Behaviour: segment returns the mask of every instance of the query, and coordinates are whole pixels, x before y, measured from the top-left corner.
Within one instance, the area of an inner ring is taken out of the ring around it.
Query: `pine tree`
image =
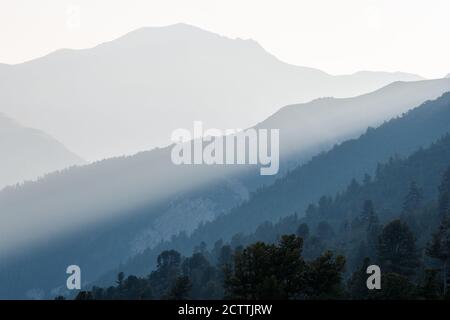
[[[394,220],[383,228],[382,232],[380,235],[377,249],[379,262],[380,261],[383,272],[391,272],[410,277],[414,275],[417,268],[420,264],[420,257],[416,247],[414,234],[412,233],[407,224],[402,222],[399,220]]]
[[[444,172],[439,189],[439,216],[443,219],[448,216],[450,215],[450,167]]]
[[[348,282],[348,289],[351,299],[367,299],[368,297],[369,291],[367,287],[367,279],[368,277],[367,272],[367,268],[370,264],[370,259],[366,257],[363,260],[363,262],[360,268],[354,272]]]
[[[307,224],[306,223],[302,223],[298,228],[296,233],[298,237],[303,238],[301,239],[306,240],[309,236],[309,228]]]
[[[412,181],[409,186],[409,190],[404,200],[403,204],[402,213],[406,215],[408,215],[414,212],[420,207],[422,199],[423,199],[422,192],[418,187],[415,181]]]
[[[302,239],[293,235],[291,236],[283,236],[278,245],[268,244],[262,242],[258,242],[245,248],[242,252],[237,251],[234,256],[234,266],[232,272],[228,272],[225,281],[226,297],[237,299],[286,299],[295,298],[302,290],[304,283],[304,278],[305,264],[301,255],[302,247],[303,243]]]
[[[441,294],[441,291],[440,280],[438,276],[439,272],[438,271],[440,270],[431,269],[427,269],[426,271],[425,269],[424,277],[420,284],[419,291],[420,296],[428,300],[434,300],[439,298]]]
[[[334,255],[331,251],[327,251],[322,255],[307,265],[307,271],[305,275],[306,281],[305,297],[309,299],[326,299],[341,298],[344,292],[344,289],[342,285],[342,273],[345,269],[346,261],[344,257],[340,255]]]
[[[426,252],[429,256],[440,261],[442,266],[442,277],[444,292],[444,296],[447,292],[448,282],[448,267],[450,256],[450,183],[450,166],[445,172],[442,178],[439,188],[439,201],[438,208],[441,221],[438,231],[432,235],[432,241],[428,244]]]
[[[371,293],[370,297],[375,299],[386,300],[411,300],[417,298],[417,289],[415,285],[405,276],[395,273],[383,273],[381,280],[381,290],[375,290]]]
[[[122,286],[124,278],[125,278],[125,274],[123,272],[119,272],[117,276],[117,278],[116,282],[119,287]]]
[[[181,263],[181,254],[174,250],[166,250],[159,255],[157,259],[157,269],[150,274],[149,279],[153,292],[156,297],[159,297],[167,293],[167,290],[172,287],[176,280],[180,274],[181,269],[180,265]]]
[[[94,299],[91,291],[80,291],[76,297],[75,300],[92,300]]]
[[[176,279],[174,284],[172,288],[171,288],[167,297],[168,300],[185,300],[189,298],[189,294],[192,286],[191,282],[187,276],[181,276]]]
[[[366,200],[363,205],[363,209],[360,218],[360,222],[366,229],[367,256],[374,260],[375,260],[376,256],[376,250],[378,239],[381,229],[381,225],[380,225],[378,216],[375,211],[372,200]]]
[[[379,221],[374,209],[373,202],[370,200],[366,200],[363,205],[363,209],[361,213],[360,218],[361,223],[362,223],[366,225],[374,224],[378,224]]]
[[[432,240],[428,245],[426,251],[427,255],[440,261],[442,266],[442,277],[444,292],[444,296],[447,292],[448,280],[448,267],[450,256],[450,219],[446,215],[442,221],[437,232],[432,235]]]

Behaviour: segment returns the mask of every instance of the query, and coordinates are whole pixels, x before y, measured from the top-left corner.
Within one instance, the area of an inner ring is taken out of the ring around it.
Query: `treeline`
[[[81,291],[76,298],[80,300],[109,299],[168,299],[172,300],[193,299],[242,299],[246,300],[263,299],[435,299],[450,298],[450,294],[445,295],[444,283],[440,277],[438,269],[425,269],[421,277],[416,277],[422,260],[416,247],[413,234],[406,223],[396,219],[384,227],[378,239],[377,256],[382,272],[380,290],[369,290],[366,284],[368,276],[367,267],[371,264],[369,257],[363,260],[359,269],[346,281],[344,275],[346,260],[344,256],[326,251],[314,260],[306,261],[303,256],[304,240],[296,235],[283,235],[277,244],[270,244],[259,242],[246,247],[239,247],[233,250],[230,245],[217,246],[211,251],[206,251],[204,247],[199,247],[191,257],[183,257],[177,252],[173,250],[163,252],[158,256],[157,269],[145,277],[125,276],[122,272],[118,274],[116,284],[108,288],[93,287],[91,291]],[[450,230],[448,223],[442,225],[431,241],[427,252],[430,256],[444,261],[442,254],[449,251],[449,242],[444,248],[441,236]],[[305,228],[302,224],[299,228],[299,233],[305,232]]]
[[[345,257],[326,252],[315,260],[307,262],[302,256],[303,240],[295,235],[286,235],[281,237],[279,244],[268,244],[259,242],[244,248],[240,247],[233,250],[228,244],[209,252],[201,248],[190,257],[182,258],[180,254],[174,250],[162,252],[158,258],[157,269],[144,278],[138,278],[134,276],[125,277],[123,273],[118,273],[117,285],[105,289],[96,287],[88,292],[80,292],[76,299],[229,299],[287,299],[304,298],[312,299],[345,297],[345,291],[342,285],[342,273],[345,267]]]

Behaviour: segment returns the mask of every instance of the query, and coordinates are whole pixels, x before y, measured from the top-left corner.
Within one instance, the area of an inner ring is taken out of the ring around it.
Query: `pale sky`
[[[416,73],[429,78],[438,78],[450,73],[450,0],[297,0],[58,0],[0,0],[0,63],[18,63],[41,56],[60,48],[86,48],[118,37],[142,26],[159,26],[184,22],[233,38],[252,38],[280,59],[289,63],[317,68],[333,74],[344,74],[362,70],[400,71]]]

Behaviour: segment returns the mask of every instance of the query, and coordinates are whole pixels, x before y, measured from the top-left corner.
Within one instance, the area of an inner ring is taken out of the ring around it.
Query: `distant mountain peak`
[[[214,33],[190,24],[184,23],[176,23],[174,24],[167,25],[161,26],[145,26],[130,32],[130,33],[137,32],[159,31],[166,32],[197,32],[210,33]]]
[[[226,38],[223,36],[218,34],[201,28],[196,26],[184,23],[179,23],[163,26],[148,26],[139,28],[131,31],[125,34],[117,39],[116,40],[129,38],[132,37],[145,37],[154,35],[158,35],[172,38],[175,36],[183,36],[183,37],[195,35],[202,35],[207,37],[212,36],[217,38],[219,37]]]
[[[144,41],[149,40],[155,40],[155,37],[160,37],[165,41],[181,40],[186,41],[190,41],[227,40],[241,44],[246,44],[257,48],[266,51],[257,41],[253,39],[233,38],[186,23],[178,23],[164,26],[153,26],[143,27],[129,32],[125,34],[117,39],[107,42],[108,43],[114,42],[122,40],[133,39]]]

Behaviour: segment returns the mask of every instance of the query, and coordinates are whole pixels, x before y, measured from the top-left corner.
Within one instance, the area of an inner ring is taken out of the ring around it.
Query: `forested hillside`
[[[309,204],[317,201],[324,195],[331,196],[347,188],[352,178],[356,181],[363,181],[366,174],[375,175],[379,163],[386,163],[391,158],[407,156],[424,146],[427,146],[450,131],[450,94],[448,93],[436,100],[428,102],[397,119],[392,120],[375,129],[371,128],[359,138],[345,142],[337,146],[330,151],[313,158],[310,162],[297,168],[270,186],[263,188],[252,194],[248,201],[233,209],[227,214],[222,215],[213,221],[202,225],[188,237],[183,233],[168,242],[164,242],[153,250],[147,250],[153,257],[146,260],[153,261],[157,254],[165,248],[174,248],[187,255],[197,244],[204,242],[210,245],[219,239],[228,240],[235,234],[243,232],[248,233],[255,231],[258,225],[266,221],[276,221],[280,218],[296,213],[300,216],[304,215]],[[436,181],[432,181],[428,184],[423,183],[426,192],[431,198],[435,189]],[[409,179],[409,173],[405,173],[404,179]],[[142,268],[133,272],[143,272]],[[388,208],[395,211],[398,207]],[[397,200],[404,195],[399,194]],[[435,162],[434,168],[439,168]],[[436,172],[436,177],[442,172]]]
[[[152,268],[152,262],[157,261],[156,269],[146,278],[129,277],[125,280],[123,272],[119,274],[117,286],[108,289],[94,288],[92,292],[79,294],[78,299],[106,299],[135,298],[180,299],[185,298],[204,299],[223,298],[254,299],[290,298],[311,299],[324,298],[387,299],[400,298],[435,299],[444,296],[446,252],[450,249],[448,238],[450,234],[450,135],[446,135],[428,148],[419,150],[406,159],[392,158],[386,163],[379,165],[373,177],[366,175],[361,183],[352,180],[346,190],[332,197],[324,196],[316,203],[309,206],[304,217],[293,215],[280,219],[277,223],[267,222],[259,225],[253,234],[235,234],[228,243],[219,238],[212,247],[203,242],[194,247],[192,256],[184,257],[169,245],[179,245],[188,240],[184,235],[170,243],[163,244],[159,249],[166,248],[161,254],[149,250],[121,268],[128,274],[147,274]],[[367,277],[365,270],[370,263],[380,265],[383,274],[382,290],[369,292],[364,284]]]

